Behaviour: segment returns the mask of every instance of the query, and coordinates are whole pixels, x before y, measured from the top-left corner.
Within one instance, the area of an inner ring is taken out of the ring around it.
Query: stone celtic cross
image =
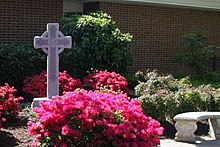
[[[34,47],[37,48],[42,48],[42,49],[47,55],[47,98],[51,99],[54,96],[59,95],[59,53],[61,53],[64,49],[65,48],[71,48],[72,44],[72,41],[71,36],[64,36],[59,30],[59,24],[57,23],[48,23],[47,26],[47,31],[46,31],[41,35],[43,36],[36,36],[34,39]]]

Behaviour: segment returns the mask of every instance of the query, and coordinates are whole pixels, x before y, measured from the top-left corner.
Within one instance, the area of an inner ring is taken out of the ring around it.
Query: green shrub
[[[116,27],[115,23],[110,16],[105,13],[99,12],[95,13],[91,13],[88,15],[83,15],[79,16],[75,15],[71,17],[67,18],[67,17],[63,19],[63,27],[62,32],[66,35],[72,36],[73,42],[73,47],[69,50],[60,56],[67,56],[64,54],[68,54],[68,58],[59,57],[61,60],[65,60],[67,63],[62,65],[68,72],[78,76],[82,77],[86,75],[86,71],[89,71],[91,68],[99,70],[107,70],[111,72],[114,71],[118,73],[123,74],[127,72],[129,68],[133,61],[131,52],[130,47],[132,36],[127,33],[125,34],[120,32],[120,30]]]
[[[220,99],[220,94],[218,93],[219,89],[215,89],[210,85],[205,85],[207,86],[202,85],[197,87],[193,87],[188,77],[180,79],[176,79],[171,75],[162,75],[154,71],[144,74],[140,72],[138,75],[142,74],[142,78],[144,78],[147,82],[140,82],[135,88],[135,92],[141,102],[141,106],[145,114],[157,119],[163,123],[167,119],[173,118],[177,114],[185,112],[194,111],[219,111],[220,109],[219,105]]]
[[[201,77],[205,77],[203,76],[209,73],[208,62],[212,56],[213,48],[215,47],[211,46],[205,46],[204,43],[208,38],[205,32],[201,30],[197,30],[197,31],[192,32],[185,36],[184,37],[184,42],[183,40],[184,47],[183,51],[179,53],[176,57],[176,61],[181,64],[190,67],[193,71],[193,72]]]
[[[212,100],[215,102],[213,106],[213,104],[209,106],[211,107],[213,111],[220,111],[220,88],[217,88],[219,89],[214,89],[216,90],[212,91],[212,95],[214,95],[214,97],[212,97]]]
[[[208,74],[203,78],[199,77],[201,76],[195,75],[190,76],[191,81],[194,86],[205,85],[209,85],[209,84],[216,88],[220,88],[220,82],[219,84],[220,78],[220,74],[215,72],[211,72]]]
[[[208,85],[207,86],[201,85],[203,86],[195,87],[191,87],[180,89],[175,95],[175,100],[178,102],[175,107],[176,107],[176,114],[184,112],[193,111],[209,111],[213,109],[212,107],[209,107],[216,102],[213,101],[213,98],[211,92],[215,89],[212,89],[212,87]]]
[[[34,49],[32,45],[22,44],[12,44],[14,43],[8,44],[2,44],[4,43],[0,44],[0,63],[1,61],[0,68],[0,84],[3,85],[4,83],[8,83],[13,86],[18,90],[18,95],[20,95],[19,91],[20,92],[22,88],[23,83],[22,81],[26,78],[24,77],[30,76],[34,74],[40,73],[41,71],[46,69],[46,55],[43,51],[35,49]]]
[[[174,105],[175,106],[177,102],[175,99],[175,93],[180,89],[183,87],[188,86],[189,81],[187,80],[189,79],[183,79],[179,81],[171,76],[173,75],[163,76],[161,75],[155,71],[151,71],[153,72],[148,72],[145,74],[141,72],[136,73],[136,77],[137,76],[141,79],[147,82],[140,82],[140,84],[135,87],[135,93],[138,97],[139,101],[140,99],[142,109],[145,114],[154,117],[152,118],[156,118],[162,122],[166,120],[166,117],[171,117],[174,115],[176,107],[175,109]]]
[[[173,105],[175,105],[175,101],[173,93],[169,93],[163,89],[164,90],[158,90],[155,94],[149,95],[151,94],[146,95],[142,95],[138,97],[138,99],[141,103],[141,105],[142,109],[145,114],[150,116],[153,118],[157,118],[160,122],[164,122],[165,120],[171,116],[173,116],[170,114],[174,113],[174,109]]]
[[[138,78],[133,74],[126,74],[125,77],[128,83],[128,88],[130,89],[134,89],[134,88],[138,83]]]

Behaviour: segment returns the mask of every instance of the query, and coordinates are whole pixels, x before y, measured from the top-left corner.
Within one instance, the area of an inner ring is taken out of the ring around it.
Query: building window
[[[68,17],[72,15],[76,15],[75,14],[79,15],[83,14],[83,3],[81,2],[73,2],[70,0],[66,1],[68,0],[64,0],[63,5],[63,13],[64,17]]]
[[[83,12],[64,12],[63,16],[65,17],[69,17],[73,15],[83,15]]]

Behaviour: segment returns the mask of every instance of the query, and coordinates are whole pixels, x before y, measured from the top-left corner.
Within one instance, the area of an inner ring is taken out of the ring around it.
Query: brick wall
[[[46,29],[46,24],[50,22],[60,22],[60,20],[63,14],[63,0],[0,0],[0,42],[33,42],[33,38],[37,35],[41,35]]]
[[[94,11],[98,9],[111,15],[114,21],[115,20],[117,25],[122,32],[128,32],[133,35],[132,50],[135,57],[135,64],[130,70],[134,72],[138,70],[151,69],[157,69],[162,72],[167,73],[179,74],[183,73],[187,73],[190,71],[183,67],[178,66],[173,60],[174,55],[179,51],[182,46],[181,42],[182,38],[181,37],[186,34],[190,31],[196,29],[203,29],[208,31],[209,39],[208,44],[216,45],[220,45],[220,11],[203,10],[199,10],[186,8],[177,8],[161,6],[154,6],[134,4],[121,4],[117,3],[97,2],[95,3],[88,3],[84,4],[84,11],[89,12]],[[220,67],[216,68],[220,69]]]

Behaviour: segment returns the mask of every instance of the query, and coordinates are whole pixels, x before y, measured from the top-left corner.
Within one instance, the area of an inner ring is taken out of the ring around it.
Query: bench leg
[[[210,119],[208,120],[209,124],[209,136],[215,139],[217,138],[216,129],[217,131],[217,119]]]
[[[175,127],[177,131],[175,139],[175,141],[191,142],[195,142],[196,141],[195,137],[196,137],[194,133],[197,129],[197,126],[196,121],[184,120],[180,120],[175,123]]]
[[[217,123],[216,132],[216,138],[219,139],[220,139],[220,119],[217,119]]]
[[[209,135],[214,138],[216,139],[220,139],[220,119],[212,119],[208,120],[209,122]]]

